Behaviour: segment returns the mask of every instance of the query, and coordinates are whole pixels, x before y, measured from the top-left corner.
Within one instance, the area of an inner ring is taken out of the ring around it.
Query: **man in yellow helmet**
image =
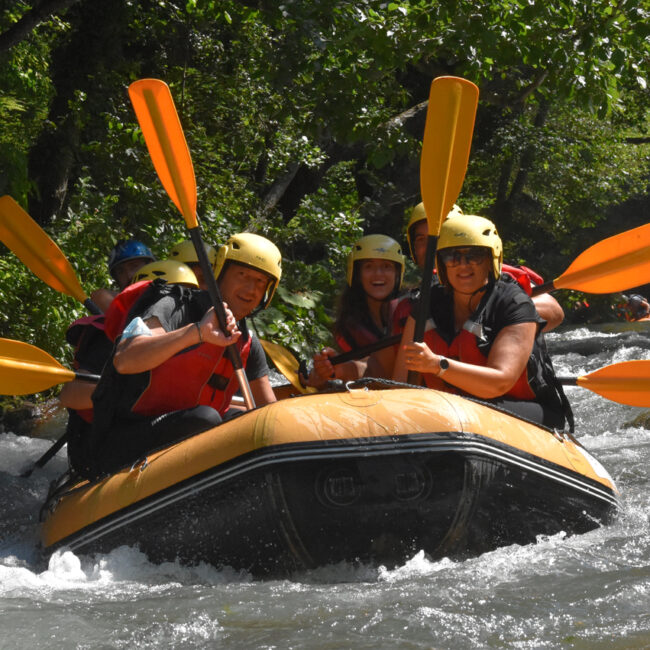
[[[154,284],[132,308],[110,361],[106,366],[93,397],[95,415],[90,445],[94,462],[90,474],[101,475],[133,462],[154,448],[160,447],[218,425],[230,407],[231,400],[238,386],[233,367],[224,352],[227,345],[237,345],[256,405],[276,401],[269,380],[265,355],[259,341],[251,336],[246,326],[245,318],[257,309],[264,309],[270,302],[281,278],[281,255],[276,246],[263,237],[249,233],[233,235],[219,251],[215,262],[215,274],[224,302],[226,313],[226,331],[221,331],[209,295],[204,291],[179,285]]]

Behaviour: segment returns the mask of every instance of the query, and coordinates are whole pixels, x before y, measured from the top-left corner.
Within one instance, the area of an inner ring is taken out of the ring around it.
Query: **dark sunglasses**
[[[465,259],[465,264],[478,265],[484,261],[488,257],[489,250],[481,247],[470,247],[468,248],[457,248],[443,249],[438,253],[441,261],[447,266],[454,267],[460,265]]]

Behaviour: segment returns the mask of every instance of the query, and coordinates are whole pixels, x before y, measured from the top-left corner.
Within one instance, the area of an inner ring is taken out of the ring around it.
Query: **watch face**
[[[439,364],[441,369],[445,370],[448,369],[449,365],[449,361],[445,358],[441,358]]]

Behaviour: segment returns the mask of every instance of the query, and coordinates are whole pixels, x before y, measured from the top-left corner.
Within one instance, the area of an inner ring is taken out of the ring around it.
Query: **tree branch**
[[[535,149],[533,145],[529,144],[522,155],[519,169],[512,186],[508,200],[512,202],[517,199],[523,190],[534,161],[534,157]],[[547,100],[542,100],[540,104],[534,122],[535,129],[541,129],[546,121],[550,107],[550,102]]]
[[[277,205],[280,200],[295,177],[300,167],[300,163],[294,162],[289,165],[286,172],[275,181],[262,199],[260,207],[258,212],[259,216],[264,217],[268,215]]]
[[[0,54],[9,50],[28,36],[35,27],[55,13],[64,10],[80,0],[43,0],[28,11],[15,23],[8,29],[0,35]]]
[[[492,105],[504,107],[509,107],[523,104],[530,96],[534,92],[544,83],[549,74],[548,70],[544,70],[524,88],[518,93],[514,95],[508,95],[503,92],[494,92],[486,88],[481,88],[481,99]]]

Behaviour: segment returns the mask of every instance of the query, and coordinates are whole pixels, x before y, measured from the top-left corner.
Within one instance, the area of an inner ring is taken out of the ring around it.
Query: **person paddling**
[[[346,352],[366,346],[388,336],[390,332],[393,315],[404,273],[405,263],[401,248],[397,241],[383,234],[373,234],[363,237],[354,244],[348,257],[346,278],[347,284],[341,296],[334,331],[335,340],[341,351]],[[314,366],[306,384],[321,387],[328,379],[335,378],[349,381],[367,374],[367,359],[351,361],[333,366],[329,359],[339,353],[333,348],[327,347],[313,357]]]
[[[407,227],[406,235],[412,259],[420,269],[424,269],[426,248],[428,236],[428,224],[423,203],[419,203],[412,211]],[[548,332],[558,327],[564,321],[564,312],[560,304],[550,294],[541,294],[531,298],[539,314],[547,322],[543,331]],[[543,278],[527,267],[502,264],[502,271],[512,276],[530,296],[532,287],[543,283]],[[410,310],[408,304],[402,304],[397,309],[397,314],[403,323]],[[451,218],[464,214],[459,206],[455,205],[447,218]]]
[[[432,288],[429,317],[423,343],[412,342],[415,323],[412,317],[408,318],[395,364],[394,379],[405,382],[408,371],[420,372],[428,387],[474,396],[488,401],[508,411],[532,421],[553,428],[573,427],[573,418],[568,401],[556,377],[541,334],[545,324],[538,314],[532,301],[518,283],[502,272],[502,242],[493,223],[481,216],[458,215],[445,221],[441,228],[436,255],[436,268],[440,284]]]
[[[113,299],[106,313],[99,318],[94,317],[95,330],[86,329],[75,352],[74,362],[75,367],[97,375],[101,374],[105,364],[111,355],[116,335],[122,330],[129,309],[152,281],[156,280],[166,283],[198,287],[197,280],[190,268],[177,262],[163,260],[149,263],[137,271],[133,279],[133,283],[127,287]],[[87,440],[92,428],[93,412],[92,396],[96,386],[90,382],[75,380],[64,385],[59,397],[61,404],[69,410],[68,424],[66,429],[68,460],[71,469],[77,473],[84,475],[88,472]]]
[[[237,382],[232,364],[224,355],[225,346],[234,344],[238,347],[255,401],[259,406],[276,400],[269,381],[265,355],[258,340],[250,336],[244,319],[254,311],[268,306],[281,278],[281,255],[276,246],[264,237],[248,233],[233,235],[218,251],[215,272],[226,310],[227,331],[221,331],[207,292],[178,285],[153,284],[134,305],[93,396],[95,416],[88,444],[92,465],[89,469],[93,477],[108,473],[144,457],[147,452],[215,426],[221,422],[237,389]]]
[[[650,320],[650,304],[644,297],[639,294],[633,294],[629,297],[623,296],[627,298],[624,306],[625,310],[625,316],[626,320],[633,322]]]

